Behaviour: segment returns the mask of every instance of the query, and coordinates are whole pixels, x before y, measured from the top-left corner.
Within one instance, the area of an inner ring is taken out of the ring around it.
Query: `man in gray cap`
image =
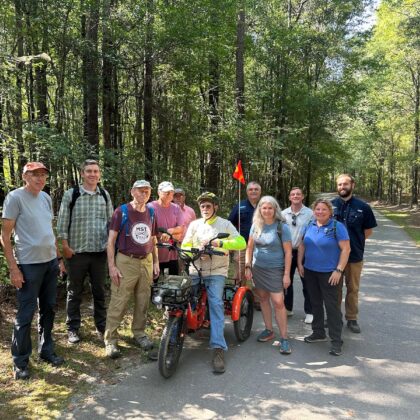
[[[196,215],[194,209],[189,206],[185,204],[186,197],[185,192],[182,188],[176,188],[174,192],[173,201],[173,202],[179,206],[181,210],[183,215],[184,227],[185,228],[184,235],[189,225],[193,220],[196,220]]]
[[[168,181],[162,181],[158,187],[158,200],[150,202],[148,206],[154,209],[156,217],[157,225],[160,228],[165,228],[176,240],[181,241],[184,233],[184,222],[182,212],[179,206],[172,202],[175,190],[173,184]],[[178,275],[179,271],[177,251],[160,248],[158,251],[159,257],[160,269],[163,273],[164,269],[168,269],[170,275]],[[159,238],[163,243],[169,239],[167,235],[163,234]]]
[[[120,356],[120,352],[117,346],[118,337],[117,330],[125,314],[130,298],[134,298],[133,320],[131,329],[136,343],[144,350],[152,350],[153,344],[150,339],[146,336],[145,329],[153,277],[159,276],[159,263],[156,245],[157,225],[154,211],[146,206],[151,194],[151,186],[149,182],[144,180],[139,180],[134,183],[131,191],[132,201],[120,206],[115,210],[110,223],[107,250],[109,273],[112,281],[111,286],[111,299],[108,308],[104,340],[106,348],[106,355],[111,358],[116,358]]]

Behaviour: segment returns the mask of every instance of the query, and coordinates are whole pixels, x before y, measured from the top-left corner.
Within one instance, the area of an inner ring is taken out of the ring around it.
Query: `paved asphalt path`
[[[62,416],[67,418],[86,419],[94,418],[131,419],[326,419],[420,419],[420,251],[401,229],[381,215],[377,215],[378,225],[367,245],[360,297],[360,316],[361,334],[353,334],[344,326],[343,333],[344,344],[342,357],[328,355],[329,343],[306,344],[302,337],[310,332],[310,328],[302,322],[304,318],[300,279],[295,278],[295,315],[288,319],[293,353],[289,356],[280,355],[277,347],[269,343],[257,343],[256,338],[263,325],[261,314],[257,312],[251,337],[241,345],[236,342],[232,324],[226,324],[225,333],[230,348],[226,356],[226,374],[218,376],[211,372],[211,351],[207,348],[208,334],[186,339],[178,370],[172,378],[164,379],[160,375],[155,361],[120,372],[117,384],[96,386],[92,395],[75,403],[75,408]]]

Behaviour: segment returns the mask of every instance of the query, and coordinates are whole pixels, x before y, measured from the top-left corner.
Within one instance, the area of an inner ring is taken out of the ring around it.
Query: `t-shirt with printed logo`
[[[131,204],[127,204],[128,214],[128,220],[124,226],[123,226],[118,239],[118,250],[124,253],[141,256],[147,255],[153,251],[154,244],[153,237],[156,236],[157,230],[156,219],[152,222],[150,212],[146,207],[144,212],[140,212],[134,209]],[[119,231],[120,229],[122,218],[122,212],[120,207],[118,207],[113,214],[110,224],[110,230]]]

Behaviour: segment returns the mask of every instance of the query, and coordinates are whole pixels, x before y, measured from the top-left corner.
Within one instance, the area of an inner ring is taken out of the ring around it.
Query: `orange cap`
[[[35,171],[33,170],[43,169],[49,172],[49,171],[43,163],[39,162],[29,162],[24,166],[23,170],[23,174],[24,174],[29,171]]]

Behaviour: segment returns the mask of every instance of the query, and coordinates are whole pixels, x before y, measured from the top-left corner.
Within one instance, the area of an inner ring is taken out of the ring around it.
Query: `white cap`
[[[172,183],[168,181],[164,181],[160,183],[158,187],[158,190],[164,192],[174,191],[174,187]]]

